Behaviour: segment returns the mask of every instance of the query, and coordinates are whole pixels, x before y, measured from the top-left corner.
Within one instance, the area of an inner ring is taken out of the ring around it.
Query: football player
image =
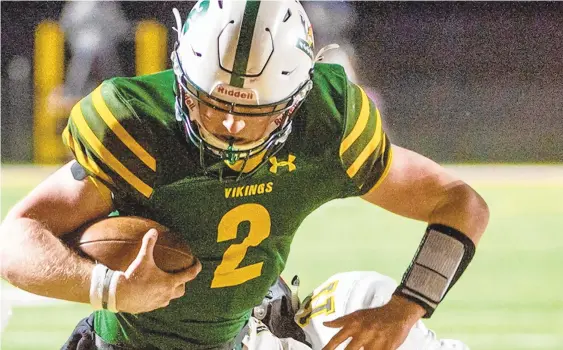
[[[295,297],[295,292],[281,280],[270,289],[270,294],[259,307],[255,308],[254,317],[250,317],[248,330],[243,339],[243,343],[247,349],[274,349],[299,350],[306,349],[321,350],[339,330],[324,325],[338,318],[360,310],[381,307],[390,301],[397,284],[393,279],[373,271],[353,271],[335,274],[319,285],[301,304],[299,309],[295,311],[296,305],[289,311],[287,305],[291,305]],[[419,320],[410,330],[404,342],[399,346],[398,350],[470,350],[467,346],[460,341],[447,339],[441,340]],[[337,349],[344,349],[349,340],[342,343]],[[300,329],[292,327],[292,323],[299,325]],[[277,337],[274,333],[283,334],[285,337]]]
[[[62,138],[76,158],[49,177],[11,210],[2,224],[0,251],[2,277],[23,290],[56,298],[91,304],[95,312],[78,329],[93,328],[97,348],[176,349],[230,349],[241,345],[240,332],[247,323],[253,307],[259,303],[284,268],[294,233],[308,214],[332,199],[356,196],[399,215],[429,223],[419,247],[399,286],[383,307],[359,310],[329,323],[339,330],[325,347],[330,350],[350,338],[349,348],[384,349],[397,348],[420,318],[430,316],[467,267],[488,221],[488,209],[483,199],[468,185],[426,157],[392,144],[383,130],[379,111],[360,86],[349,82],[341,66],[319,63],[323,50],[315,54],[312,26],[299,1],[200,1],[195,4],[183,26],[176,10],[178,40],[171,55],[173,69],[146,76],[109,79],[74,106]],[[158,270],[151,256],[158,233],[151,229],[145,236],[137,258],[123,274],[78,256],[61,242],[60,236],[113,211],[150,218],[182,234],[201,263],[188,270],[172,274]]]
[[[335,326],[343,325],[335,320],[358,311],[375,308],[379,308],[389,303],[398,284],[391,278],[372,271],[353,271],[333,275],[315,289],[304,301],[295,318],[296,322],[304,329],[308,341],[313,349],[322,349],[337,334],[338,330]],[[437,339],[434,332],[426,328],[420,319],[410,330],[405,340],[397,349],[402,350],[470,350],[467,346],[460,341],[445,339]],[[343,349],[351,340],[346,340],[338,348]]]

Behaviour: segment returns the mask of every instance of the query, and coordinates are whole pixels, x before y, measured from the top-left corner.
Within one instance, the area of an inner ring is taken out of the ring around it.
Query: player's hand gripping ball
[[[76,250],[82,255],[107,266],[111,269],[125,272],[119,278],[116,291],[116,307],[118,311],[136,314],[150,311],[167,306],[174,299],[182,297],[186,292],[186,283],[194,279],[202,269],[199,261],[192,253],[190,247],[175,234],[163,226],[153,221],[138,217],[113,217],[103,219],[90,224],[63,238],[67,245]]]

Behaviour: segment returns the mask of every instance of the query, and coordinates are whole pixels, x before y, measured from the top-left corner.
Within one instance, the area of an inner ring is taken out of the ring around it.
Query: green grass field
[[[563,191],[563,166],[520,167],[516,166],[453,167],[482,194],[489,204],[491,212],[490,224],[470,267],[427,324],[443,338],[458,338],[466,342],[474,350],[563,349]],[[315,286],[334,273],[351,270],[375,270],[399,279],[416,249],[425,225],[395,216],[357,199],[348,199],[330,202],[314,213],[305,221],[297,235],[284,276],[289,277],[299,273],[302,283],[300,295],[305,296]],[[60,348],[76,322],[89,313],[88,306],[69,303],[47,303],[33,306],[25,305],[14,306],[13,315],[1,339],[1,350],[43,350]],[[2,218],[13,204],[26,193],[52,169],[2,166]],[[3,287],[4,291],[13,288],[5,283]]]

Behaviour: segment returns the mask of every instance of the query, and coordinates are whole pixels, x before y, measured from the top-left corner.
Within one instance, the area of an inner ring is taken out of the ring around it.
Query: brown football
[[[193,265],[195,260],[189,245],[181,240],[179,236],[164,226],[149,219],[133,216],[106,217],[82,227],[75,232],[61,237],[66,244],[88,258],[105,265],[114,270],[125,271],[138,254],[141,247],[143,237],[151,228],[155,228],[159,233],[153,255],[156,265],[164,271],[169,272],[181,271]]]

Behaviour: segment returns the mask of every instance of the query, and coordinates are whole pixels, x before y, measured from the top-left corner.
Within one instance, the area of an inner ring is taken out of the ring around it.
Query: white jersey
[[[296,314],[295,321],[303,328],[310,346],[289,338],[276,338],[263,323],[253,317],[249,320],[249,331],[243,341],[246,350],[260,350],[264,349],[273,350],[321,350],[340,329],[323,326],[323,322],[330,321],[346,315],[361,309],[380,307],[388,303],[398,284],[392,279],[376,272],[367,272],[355,271],[335,274],[315,289],[303,302]],[[422,321],[418,321],[412,328],[403,344],[397,350],[470,350],[467,346],[460,341],[436,339],[434,333],[426,328]],[[342,343],[337,349],[344,349],[349,340]]]
[[[303,302],[295,318],[296,322],[302,327],[314,349],[322,348],[340,329],[323,326],[323,322],[331,321],[360,309],[380,307],[388,303],[394,290],[397,286],[393,279],[375,272],[367,272],[353,271],[355,272],[339,273],[334,275],[315,289]]]
[[[300,309],[296,315],[295,320],[304,330],[313,350],[322,349],[340,329],[327,327],[322,322],[331,321],[361,309],[381,307],[389,302],[397,286],[396,282],[390,277],[371,271],[355,271],[335,274],[317,288],[304,300]],[[402,350],[419,350],[450,349],[469,350],[467,346],[458,341],[436,339],[434,333],[426,328],[422,321],[418,321],[412,328],[403,344],[397,349]],[[346,340],[336,349],[344,349],[350,340]]]
[[[249,321],[249,329],[242,342],[244,350],[312,350],[309,346],[291,338],[278,338],[270,332],[270,330],[259,320],[253,317],[251,317]]]

